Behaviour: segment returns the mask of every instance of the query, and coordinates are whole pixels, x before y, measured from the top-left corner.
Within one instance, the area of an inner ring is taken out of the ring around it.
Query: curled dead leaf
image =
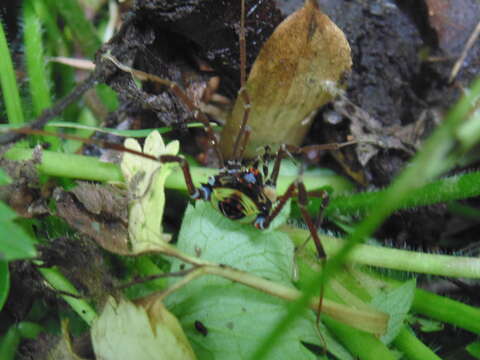
[[[256,155],[257,148],[268,144],[274,147],[283,144],[300,145],[311,124],[312,114],[319,108],[331,100],[338,91],[339,82],[350,69],[352,63],[349,44],[343,33],[318,7],[315,0],[307,0],[304,6],[284,20],[264,44],[251,70],[246,86],[251,102],[248,125],[251,129],[250,141],[244,155],[250,157]],[[233,111],[223,130],[220,145],[225,158],[232,158],[234,144],[240,129],[245,109],[243,96],[238,96]]]
[[[57,215],[64,219],[68,224],[80,232],[89,236],[105,249],[111,252],[122,255],[127,255],[131,253],[128,244],[128,233],[126,215],[124,211],[116,212],[110,211],[115,208],[119,209],[118,204],[114,205],[115,201],[120,201],[120,198],[113,201],[110,194],[108,189],[95,185],[82,183],[75,189],[75,194],[58,189],[54,190],[54,198],[56,199]],[[107,204],[105,199],[109,199],[113,202]],[[126,209],[126,200],[123,203],[123,209]],[[98,203],[93,205],[92,199],[95,199]],[[105,211],[107,208],[110,212]]]

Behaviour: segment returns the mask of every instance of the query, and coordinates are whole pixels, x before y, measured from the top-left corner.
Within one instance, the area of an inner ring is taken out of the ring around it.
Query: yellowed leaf
[[[257,154],[257,148],[268,144],[274,147],[283,144],[300,145],[311,124],[311,120],[315,111],[332,99],[345,73],[349,71],[352,63],[349,45],[342,31],[324,14],[319,10],[315,0],[306,0],[305,5],[282,22],[263,46],[252,68],[246,86],[251,102],[251,107],[248,125],[251,129],[250,140],[244,156],[251,157]],[[226,158],[231,158],[235,141],[241,125],[245,106],[242,96],[238,96],[232,113],[223,130],[220,144],[222,152]]]
[[[128,228],[132,253],[137,254],[148,251],[161,251],[172,236],[163,233],[162,222],[165,203],[164,185],[166,179],[177,165],[173,163],[162,163],[148,159],[141,158],[125,152],[121,165],[124,176],[128,183],[132,198],[130,202]],[[179,149],[179,141],[174,141],[166,145],[158,132],[154,131],[146,138],[143,150],[147,154],[157,157],[163,154],[177,155]],[[135,139],[127,139],[124,146],[139,151],[143,151]]]
[[[196,358],[190,345],[177,319],[164,306],[160,301],[148,304],[148,308],[137,305],[127,300],[116,301],[110,298],[100,316],[93,324],[91,334],[94,351],[97,359],[110,360],[126,359],[145,360],[159,360],[166,359],[191,360]]]

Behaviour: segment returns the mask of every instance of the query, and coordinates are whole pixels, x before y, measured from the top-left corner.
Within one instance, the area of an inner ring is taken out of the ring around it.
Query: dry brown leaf
[[[251,128],[250,140],[244,156],[251,157],[257,154],[256,149],[268,144],[274,147],[283,144],[300,145],[311,124],[312,115],[314,111],[331,100],[340,81],[346,72],[350,70],[352,64],[349,45],[342,31],[324,14],[319,10],[315,0],[306,0],[305,5],[282,22],[263,46],[252,68],[246,86],[251,102],[250,118],[247,125]],[[240,128],[244,112],[244,102],[241,95],[236,101],[233,111],[223,130],[220,145],[225,158],[232,157],[234,144]]]
[[[127,221],[124,212],[115,214],[105,212],[105,209],[109,209],[116,208],[117,205],[103,203],[96,207],[92,207],[91,199],[104,200],[110,196],[106,196],[106,189],[96,186],[91,185],[89,187],[77,190],[75,194],[58,189],[54,191],[57,207],[57,215],[64,219],[69,225],[82,233],[91,237],[101,246],[107,250],[120,255],[128,255],[132,252],[129,247]],[[126,201],[123,207],[126,210]],[[88,195],[84,192],[86,191],[91,193]],[[80,198],[76,195],[80,193]]]

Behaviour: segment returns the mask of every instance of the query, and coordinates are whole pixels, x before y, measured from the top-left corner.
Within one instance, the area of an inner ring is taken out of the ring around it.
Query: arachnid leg
[[[200,197],[199,190],[194,186],[188,162],[182,157],[174,155],[161,155],[158,160],[163,163],[178,163],[182,170],[189,195],[195,199]]]
[[[263,227],[267,228],[283,208],[288,200],[296,195],[298,199],[299,208],[303,218],[308,227],[315,244],[319,258],[324,259],[326,255],[318,235],[316,224],[308,212],[307,208],[308,204],[308,195],[305,186],[301,180],[298,179],[291,184],[283,195],[279,198],[276,206],[265,220]]]
[[[236,160],[241,159],[247,143],[250,133],[247,129],[247,124],[249,119],[251,103],[249,95],[246,88],[246,48],[245,25],[245,0],[241,0],[241,15],[239,32],[240,60],[240,89],[237,96],[242,98],[244,105],[244,111],[240,129],[234,143],[232,159]]]
[[[161,78],[155,75],[146,73],[140,70],[134,69],[121,63],[109,53],[103,55],[104,58],[114,63],[117,68],[132,75],[142,81],[150,81],[158,83],[168,88],[171,93],[178,97],[193,115],[194,119],[202,123],[204,127],[209,139],[215,150],[220,163],[223,164],[223,157],[221,153],[214,133],[208,118],[195,104],[187,95],[183,89],[175,82]]]

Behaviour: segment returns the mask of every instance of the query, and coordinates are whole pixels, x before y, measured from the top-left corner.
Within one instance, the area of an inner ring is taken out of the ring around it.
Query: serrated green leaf
[[[286,312],[288,305],[283,301],[245,286],[217,277],[205,276],[190,283],[167,298],[168,307],[178,317],[198,356],[203,359],[212,358],[245,359],[251,356],[259,340],[263,338]],[[207,203],[200,201],[194,206],[187,209],[177,246],[182,252],[200,257],[201,259],[229,265],[282,284],[292,287],[293,257],[293,244],[287,235],[278,231],[260,231],[249,225],[244,225],[231,221],[220,214]],[[306,315],[298,317],[295,322],[283,336],[279,346],[271,353],[270,359],[315,359],[315,355],[305,348],[301,341],[321,345],[322,343],[315,329],[315,315],[309,311]],[[196,329],[195,322],[201,322],[207,329],[207,335]],[[185,265],[175,260],[172,265],[172,271],[177,271]],[[342,353],[334,344],[330,346],[328,337],[327,348]],[[351,359],[345,349],[341,359]]]
[[[405,319],[411,307],[414,298],[416,283],[415,278],[406,282],[400,286],[392,290],[378,293],[372,300],[372,305],[377,309],[389,314],[390,317],[388,325],[387,333],[381,337],[383,343],[388,344],[397,336],[403,325]]]

